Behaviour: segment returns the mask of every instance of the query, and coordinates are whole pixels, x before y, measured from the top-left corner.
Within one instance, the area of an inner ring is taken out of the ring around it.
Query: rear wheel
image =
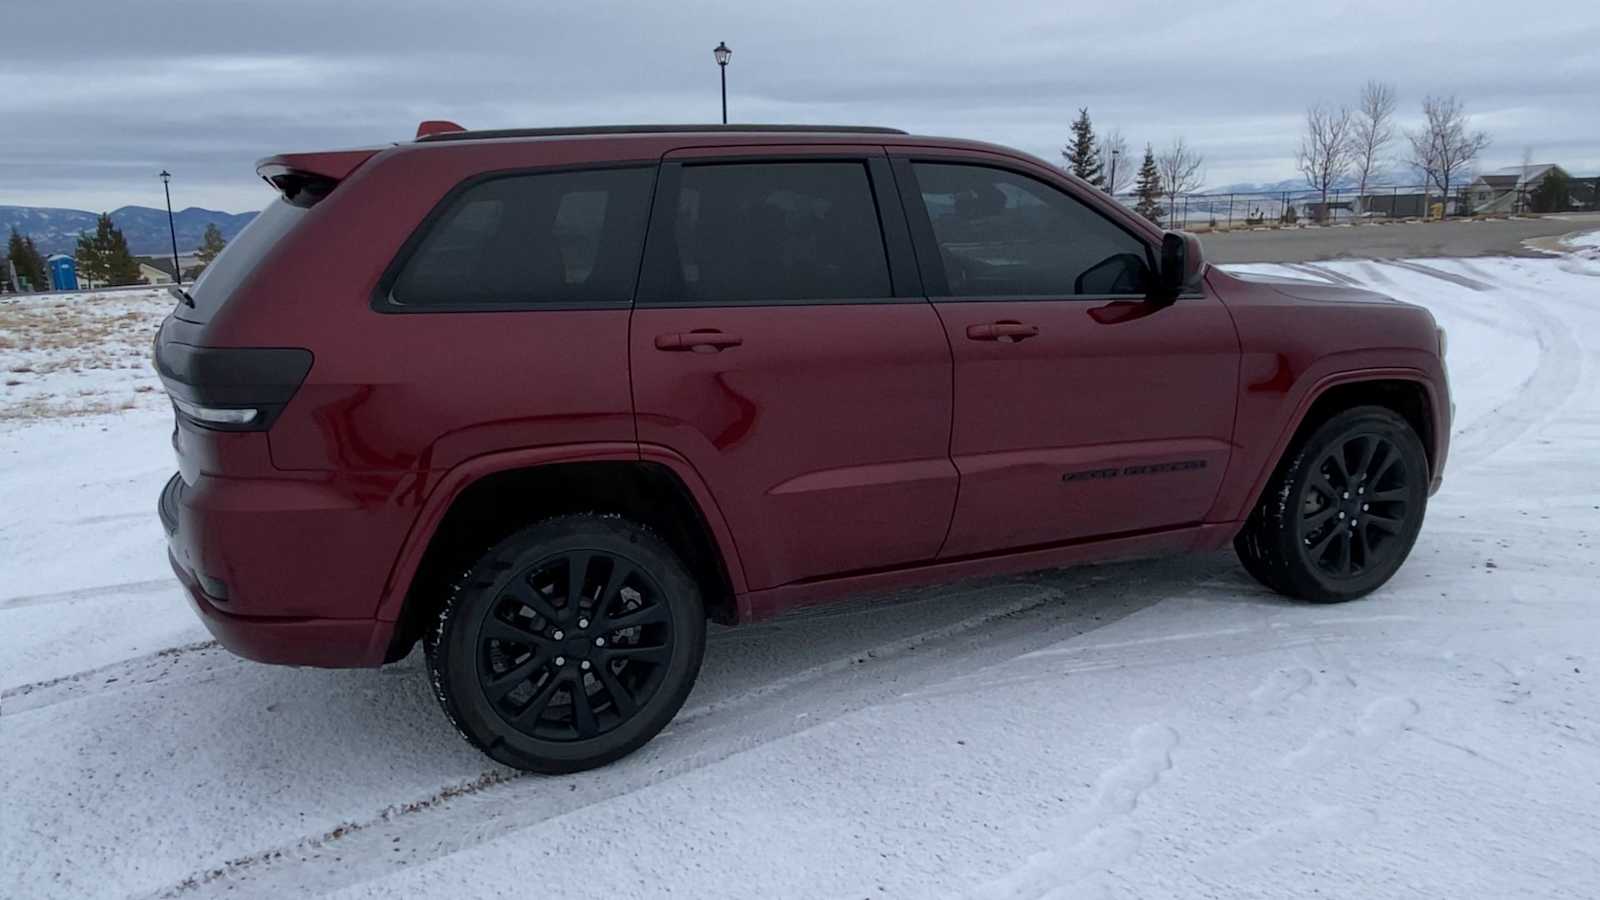
[[[490,550],[456,586],[427,642],[430,675],[442,707],[466,738],[493,759],[521,769],[549,773],[575,772],[609,763],[646,743],[671,720],[689,693],[699,669],[704,646],[705,625],[702,599],[695,581],[663,541],[647,529],[618,517],[589,514],[553,518],[520,531]]]
[[[1367,406],[1344,411],[1320,426],[1281,463],[1234,544],[1244,567],[1265,586],[1285,595],[1320,602],[1337,602],[1363,596],[1385,583],[1406,559],[1420,529],[1426,505],[1429,475],[1426,455],[1419,437],[1406,420],[1387,408]]]

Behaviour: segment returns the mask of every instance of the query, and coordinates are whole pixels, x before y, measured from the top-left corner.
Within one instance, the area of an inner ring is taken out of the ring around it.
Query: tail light
[[[298,348],[207,348],[157,338],[155,365],[178,414],[195,426],[220,431],[265,431],[270,427],[304,381],[311,368],[314,357],[309,350]]]

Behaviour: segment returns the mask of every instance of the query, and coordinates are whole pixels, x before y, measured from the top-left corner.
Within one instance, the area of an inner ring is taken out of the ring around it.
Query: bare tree
[[[1201,170],[1204,160],[1203,156],[1188,146],[1183,137],[1179,136],[1156,157],[1157,168],[1161,178],[1162,190],[1174,204],[1180,195],[1191,193],[1199,189],[1204,181],[1204,174]]]
[[[1395,90],[1391,84],[1370,79],[1362,89],[1354,122],[1352,139],[1354,163],[1358,178],[1358,202],[1363,203],[1372,175],[1381,164],[1387,147],[1394,138],[1393,116],[1396,105]]]
[[[1424,174],[1426,180],[1439,188],[1444,198],[1445,210],[1449,208],[1450,186],[1471,170],[1478,156],[1491,142],[1484,131],[1469,131],[1469,120],[1461,103],[1454,95],[1440,98],[1430,96],[1424,99],[1423,108],[1425,121],[1423,128],[1415,132],[1406,132],[1412,149],[1411,163]]]
[[[1352,146],[1353,122],[1350,110],[1341,106],[1336,112],[1318,103],[1308,109],[1306,117],[1306,131],[1302,137],[1298,158],[1298,166],[1311,188],[1319,191],[1321,196],[1319,218],[1325,222],[1328,217],[1328,195],[1334,184],[1348,173],[1352,160]]]
[[[1104,169],[1106,182],[1105,189],[1112,194],[1125,192],[1133,182],[1137,167],[1137,162],[1129,157],[1126,140],[1120,129],[1111,129],[1103,135],[1099,143],[1098,155]]]

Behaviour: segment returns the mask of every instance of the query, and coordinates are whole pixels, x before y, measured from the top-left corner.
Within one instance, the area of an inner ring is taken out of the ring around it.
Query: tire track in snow
[[[1087,567],[1039,577],[1036,583],[983,584],[957,588],[958,595],[1025,588],[1023,595],[948,625],[881,642],[707,704],[686,709],[653,741],[622,763],[596,772],[564,778],[539,777],[496,767],[422,798],[389,805],[370,817],[232,858],[144,896],[285,896],[314,883],[330,890],[390,874],[401,862],[390,854],[399,841],[417,853],[404,861],[410,865],[445,856],[671,780],[881,704],[896,701],[909,684],[933,682],[990,666],[997,645],[1024,652],[1103,626],[1160,599],[1162,592],[1147,579],[1119,579],[1092,605],[1062,603],[1074,583],[1097,581],[1105,569]],[[1167,563],[1186,582],[1194,577],[1194,560]],[[471,805],[448,801],[473,796]],[[1146,570],[1161,563],[1140,563],[1135,565]]]
[[[761,698],[866,662],[871,659],[894,656],[915,650],[920,646],[981,627],[1000,618],[1018,615],[1050,602],[1066,600],[1064,593],[1055,589],[1046,589],[1037,593],[1031,592],[1019,600],[939,628],[927,630],[902,638],[880,644],[861,652],[840,657],[758,686],[749,688],[722,700],[683,710],[673,721],[673,725],[686,724],[723,710],[747,704]]]
[[[1448,272],[1429,266],[1413,260],[1399,259],[1383,259],[1382,263],[1422,274],[1476,291],[1489,291],[1496,290],[1495,286],[1466,276]]]
[[[1285,267],[1305,273],[1331,283],[1343,286],[1366,287],[1363,283],[1355,278],[1314,263],[1284,263]]]
[[[1334,643],[1382,640],[1390,629],[1406,630],[1416,617],[1376,615],[1309,620],[1301,624],[1269,624],[1170,634],[1159,637],[1107,643],[1071,643],[1020,654],[973,675],[959,676],[920,690],[909,691],[895,702],[915,702],[1041,681],[1055,681],[1069,676],[1107,670],[1168,667],[1211,658],[1267,655],[1303,647],[1323,649]],[[1025,667],[1026,671],[1007,675],[1007,670]]]
[[[170,576],[151,580],[130,582],[58,592],[16,596],[0,599],[0,611],[34,606],[76,602],[84,600],[91,600],[119,594],[146,594],[169,588],[180,589],[180,583]]]
[[[1539,347],[1538,361],[1535,368],[1510,397],[1475,420],[1459,427],[1452,438],[1449,467],[1464,467],[1478,464],[1515,442],[1537,425],[1549,419],[1581,387],[1584,350],[1574,337],[1570,327],[1544,307],[1544,301],[1532,291],[1518,290],[1520,303],[1508,304],[1528,319]]]
[[[108,693],[245,666],[249,663],[222,650],[214,640],[208,640],[164,649],[103,666],[39,682],[11,687],[0,693],[0,710],[6,715],[15,715],[88,696],[104,696]]]

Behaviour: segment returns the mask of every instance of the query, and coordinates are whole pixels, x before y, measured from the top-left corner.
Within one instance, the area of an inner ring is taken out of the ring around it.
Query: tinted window
[[[180,305],[177,312],[180,318],[200,322],[206,321],[242,283],[271,248],[306,215],[308,209],[294,206],[281,199],[276,199],[260,212],[224,249],[188,289],[195,305],[191,310]]]
[[[884,246],[869,179],[864,164],[853,162],[685,165],[672,230],[677,260],[667,263],[661,299],[725,303],[772,301],[882,298],[892,294]]]
[[[404,305],[561,304],[631,300],[654,170],[638,168],[512,176],[481,182],[462,192],[436,221],[405,264],[391,290],[391,301]]]
[[[914,168],[942,259],[951,296],[989,296],[1119,294],[1144,294],[1148,273],[1145,244],[1080,201],[1040,181],[1006,171],[979,166],[918,163]]]

